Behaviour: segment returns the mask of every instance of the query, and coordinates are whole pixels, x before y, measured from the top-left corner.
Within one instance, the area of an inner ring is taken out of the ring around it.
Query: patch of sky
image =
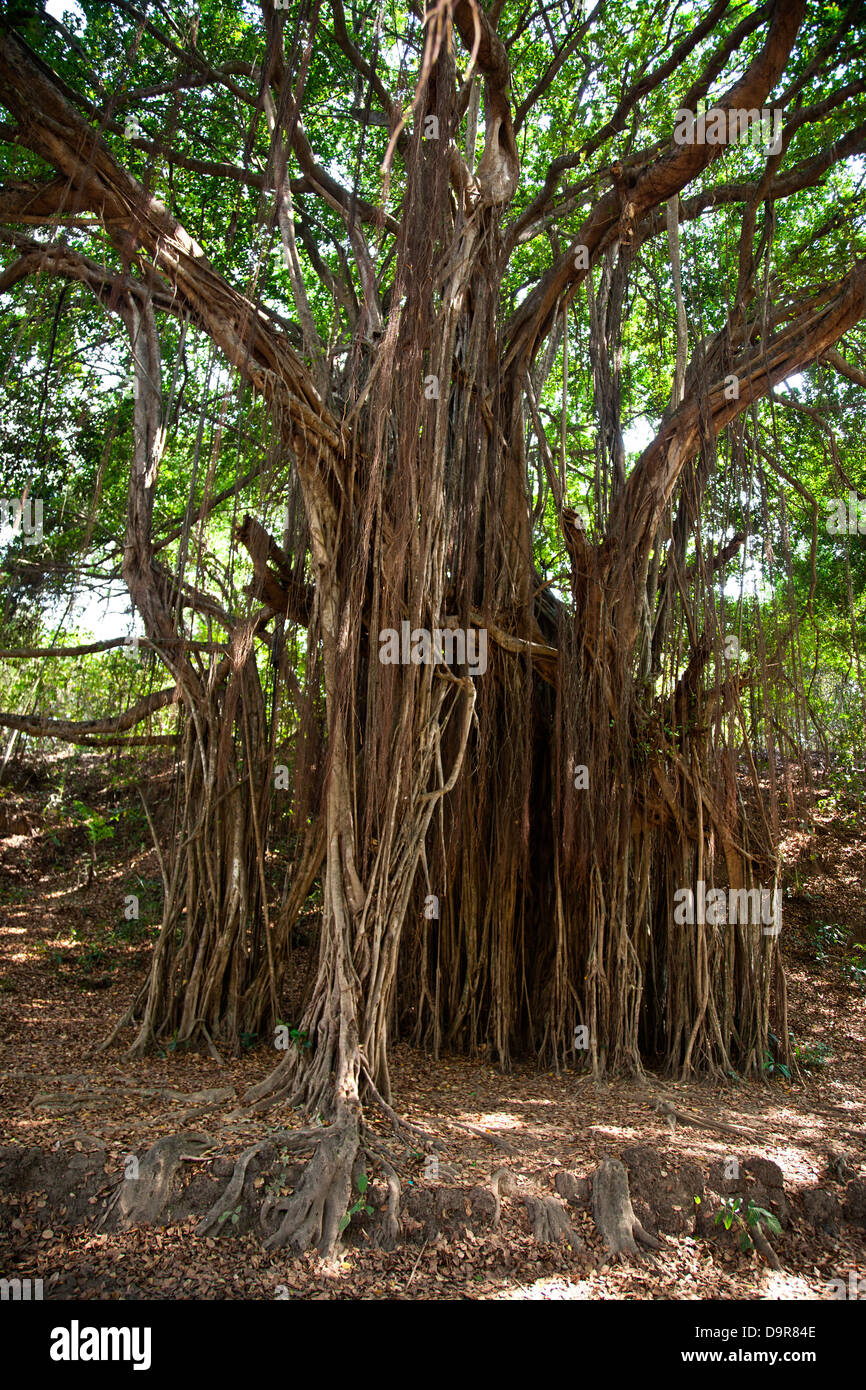
[[[629,454],[641,454],[655,436],[657,428],[647,416],[638,416],[630,422],[623,434],[623,443],[626,450]]]
[[[52,17],[64,23],[69,29],[76,31],[86,28],[87,20],[84,12],[75,0],[46,0],[45,11]]]

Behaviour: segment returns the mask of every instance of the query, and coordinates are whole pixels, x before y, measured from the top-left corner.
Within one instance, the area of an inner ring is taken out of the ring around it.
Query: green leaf
[[[339,1225],[339,1229],[341,1233],[350,1223],[351,1218],[349,1214],[345,1214],[341,1219]]]
[[[367,1189],[369,1182],[368,1176],[364,1173],[363,1173],[358,1177],[357,1184],[359,1192],[363,1194]]]

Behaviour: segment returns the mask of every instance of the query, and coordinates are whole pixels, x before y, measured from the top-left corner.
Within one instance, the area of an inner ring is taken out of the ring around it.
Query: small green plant
[[[779,1038],[771,1032],[768,1036],[772,1047],[765,1051],[762,1071],[769,1077],[782,1076],[786,1079],[791,1080],[791,1073],[789,1067],[784,1063],[778,1060],[778,1054],[780,1047]]]
[[[223,1211],[218,1218],[220,1224],[230,1220],[233,1225],[238,1225],[240,1218],[241,1206],[239,1203],[234,1209]]]
[[[291,1156],[288,1150],[284,1149],[280,1151],[280,1159],[283,1165],[282,1171],[276,1173],[270,1182],[266,1185],[265,1190],[267,1197],[274,1201],[278,1196],[284,1195],[289,1187],[288,1170],[291,1160]]]
[[[104,840],[113,838],[115,831],[113,823],[120,818],[120,812],[114,812],[107,816],[103,816],[98,812],[91,810],[80,800],[74,800],[72,819],[84,828],[90,842],[92,861],[95,871],[96,865],[96,845]]]
[[[101,947],[94,945],[89,945],[79,960],[79,966],[84,973],[88,973],[95,969],[107,964],[106,959],[106,952]]]
[[[65,957],[62,951],[55,946],[52,946],[47,943],[37,943],[35,947],[36,952],[47,960],[53,967],[58,968],[65,964]]]
[[[180,1048],[184,1047],[187,1045],[178,1041],[178,1029],[175,1029],[174,1035],[165,1048],[159,1050],[158,1056],[162,1059],[166,1058],[168,1054],[174,1052]]]
[[[91,810],[80,800],[74,800],[73,805],[74,814],[73,819],[85,828],[88,837],[93,845],[114,836],[115,831],[113,823],[119,819],[119,812],[115,812],[106,817],[102,816],[99,812]]]
[[[797,1043],[793,1030],[789,1030],[789,1040],[794,1057],[799,1067],[806,1072],[823,1069],[826,1064],[826,1060],[832,1051],[830,1046],[822,1042],[814,1043]]]
[[[0,902],[17,903],[23,903],[28,901],[32,896],[32,891],[24,887],[20,887],[16,885],[11,886],[3,889],[0,893]]]
[[[257,1032],[242,1031],[239,1036],[240,1044],[244,1050],[249,1051],[253,1048],[259,1036]]]
[[[787,897],[796,897],[800,895],[804,885],[804,881],[798,868],[794,868],[793,873],[792,881],[785,891]]]
[[[352,1205],[341,1219],[339,1228],[341,1232],[349,1225],[353,1216],[363,1211],[370,1215],[374,1213],[374,1208],[366,1202],[365,1194],[369,1184],[369,1178],[363,1173],[358,1177],[357,1184],[361,1198]]]
[[[842,927],[836,924],[820,922],[812,922],[807,929],[807,935],[811,946],[813,950],[816,963],[821,964],[826,963],[828,952],[832,947],[845,944],[847,933]]]
[[[111,938],[116,941],[130,944],[142,941],[148,935],[148,928],[146,924],[134,919],[119,922],[110,932]]]
[[[306,1030],[291,1027],[279,1020],[276,1027],[287,1029],[288,1036],[291,1040],[293,1045],[299,1049],[312,1047],[312,1043]]]
[[[744,1253],[755,1249],[751,1233],[759,1228],[762,1221],[771,1233],[777,1235],[781,1234],[781,1226],[777,1219],[771,1212],[757,1206],[751,1197],[743,1209],[743,1197],[723,1197],[720,1211],[716,1215],[714,1223],[717,1227],[722,1223],[728,1232],[735,1226],[739,1231],[739,1246]]]

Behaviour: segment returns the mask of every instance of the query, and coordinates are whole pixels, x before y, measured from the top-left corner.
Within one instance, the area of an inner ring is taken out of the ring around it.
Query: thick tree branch
[[[510,70],[506,49],[489,18],[476,0],[453,0],[453,14],[454,24],[465,47],[474,56],[475,64],[484,77],[486,134],[484,151],[476,175],[484,199],[496,205],[508,203],[516,189],[519,173],[519,157],[515,139],[508,93]]]
[[[575,264],[575,245],[586,245],[591,263],[612,235],[628,241],[647,214],[679,191],[723,152],[725,145],[698,144],[677,146],[672,142],[666,154],[632,176],[621,192],[615,186],[595,205],[580,230],[574,246],[564,253],[512,317],[507,336],[506,366],[530,362],[557,313],[561,296],[571,293],[589,271]],[[764,46],[742,78],[714,105],[717,110],[760,107],[782,74],[805,12],[805,0],[791,0],[776,6]]]
[[[119,165],[95,131],[79,116],[10,34],[0,34],[0,78],[4,87],[4,100],[19,121],[20,141],[57,168],[105,222],[112,236],[131,258],[143,250],[184,303],[194,321],[206,331],[229,359],[281,413],[283,426],[297,454],[333,460],[341,445],[340,427],[324,406],[306,367],[262,311],[227,284],[206,259],[204,252],[166,208]]]
[[[700,399],[689,392],[682,406],[669,417],[636,464],[619,499],[610,530],[615,539],[604,544],[611,563],[622,573],[632,572],[632,584],[639,579],[658,526],[681,471],[698,449],[702,434],[716,435],[731,421],[787,377],[813,364],[849,329],[866,315],[866,260],[862,260],[829,295],[826,290],[813,297],[811,314],[804,306],[792,322],[731,364],[730,373],[710,386]],[[738,391],[733,398],[727,386],[735,377]]]
[[[831,348],[822,354],[820,361],[831,366],[844,377],[858,386],[866,388],[866,372],[849,363],[836,348]]]
[[[122,714],[108,718],[74,721],[32,715],[26,717],[0,711],[0,726],[14,729],[34,737],[54,737],[75,742],[79,735],[106,734],[122,732],[133,727],[155,712],[175,704],[179,697],[178,686],[173,686],[150,694]]]

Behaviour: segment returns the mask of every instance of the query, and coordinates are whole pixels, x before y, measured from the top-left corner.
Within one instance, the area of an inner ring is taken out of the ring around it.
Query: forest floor
[[[765,1080],[675,1084],[654,1076],[597,1083],[581,1072],[546,1073],[524,1064],[504,1075],[488,1062],[394,1047],[391,1071],[394,1108],[439,1140],[438,1167],[420,1148],[402,1155],[401,1176],[417,1198],[409,1236],[392,1252],[374,1247],[362,1225],[327,1271],[315,1257],[264,1251],[260,1231],[226,1223],[219,1233],[198,1238],[194,1215],[162,1227],[99,1231],[72,1216],[61,1185],[21,1181],[0,1194],[0,1275],[43,1278],[46,1298],[107,1299],[379,1299],[827,1299],[831,1279],[866,1278],[866,1213],[857,1205],[866,1187],[866,969],[866,872],[866,820],[862,808],[804,794],[784,830],[783,944],[788,974],[789,1020],[801,1063],[790,1078],[769,1063]],[[93,756],[22,770],[0,792],[0,1155],[42,1151],[56,1162],[99,1163],[102,1194],[120,1181],[129,1155],[142,1154],[156,1139],[194,1127],[212,1140],[205,1162],[218,1174],[271,1124],[292,1124],[287,1114],[244,1115],[239,1098],[274,1066],[275,1051],[251,1038],[241,1057],[223,1061],[178,1051],[131,1061],[123,1055],[129,1032],[97,1052],[145,973],[159,918],[158,868],[140,804],[123,766]],[[588,1209],[568,1211],[582,1248],[537,1243],[520,1196],[553,1193],[556,1172],[590,1175],[605,1154],[628,1155],[633,1200],[665,1243],[656,1261],[610,1263]],[[696,1219],[701,1191],[706,1213],[719,1209],[702,1176],[738,1152],[744,1167],[760,1176],[785,1229],[774,1241],[782,1268],[774,1271],[720,1226]],[[747,1142],[696,1125],[669,1127],[649,1102],[660,1092],[701,1115],[751,1131]],[[514,1180],[496,1228],[469,1220],[474,1197],[504,1167]],[[846,1199],[850,1221],[806,1214],[805,1195],[817,1187],[830,1194],[837,1217]],[[285,1018],[298,1006],[313,951],[297,949]],[[147,779],[151,805],[168,785],[168,769]],[[124,918],[124,900],[133,893],[139,898],[139,921]],[[828,1154],[842,1159],[842,1169],[828,1171]]]

